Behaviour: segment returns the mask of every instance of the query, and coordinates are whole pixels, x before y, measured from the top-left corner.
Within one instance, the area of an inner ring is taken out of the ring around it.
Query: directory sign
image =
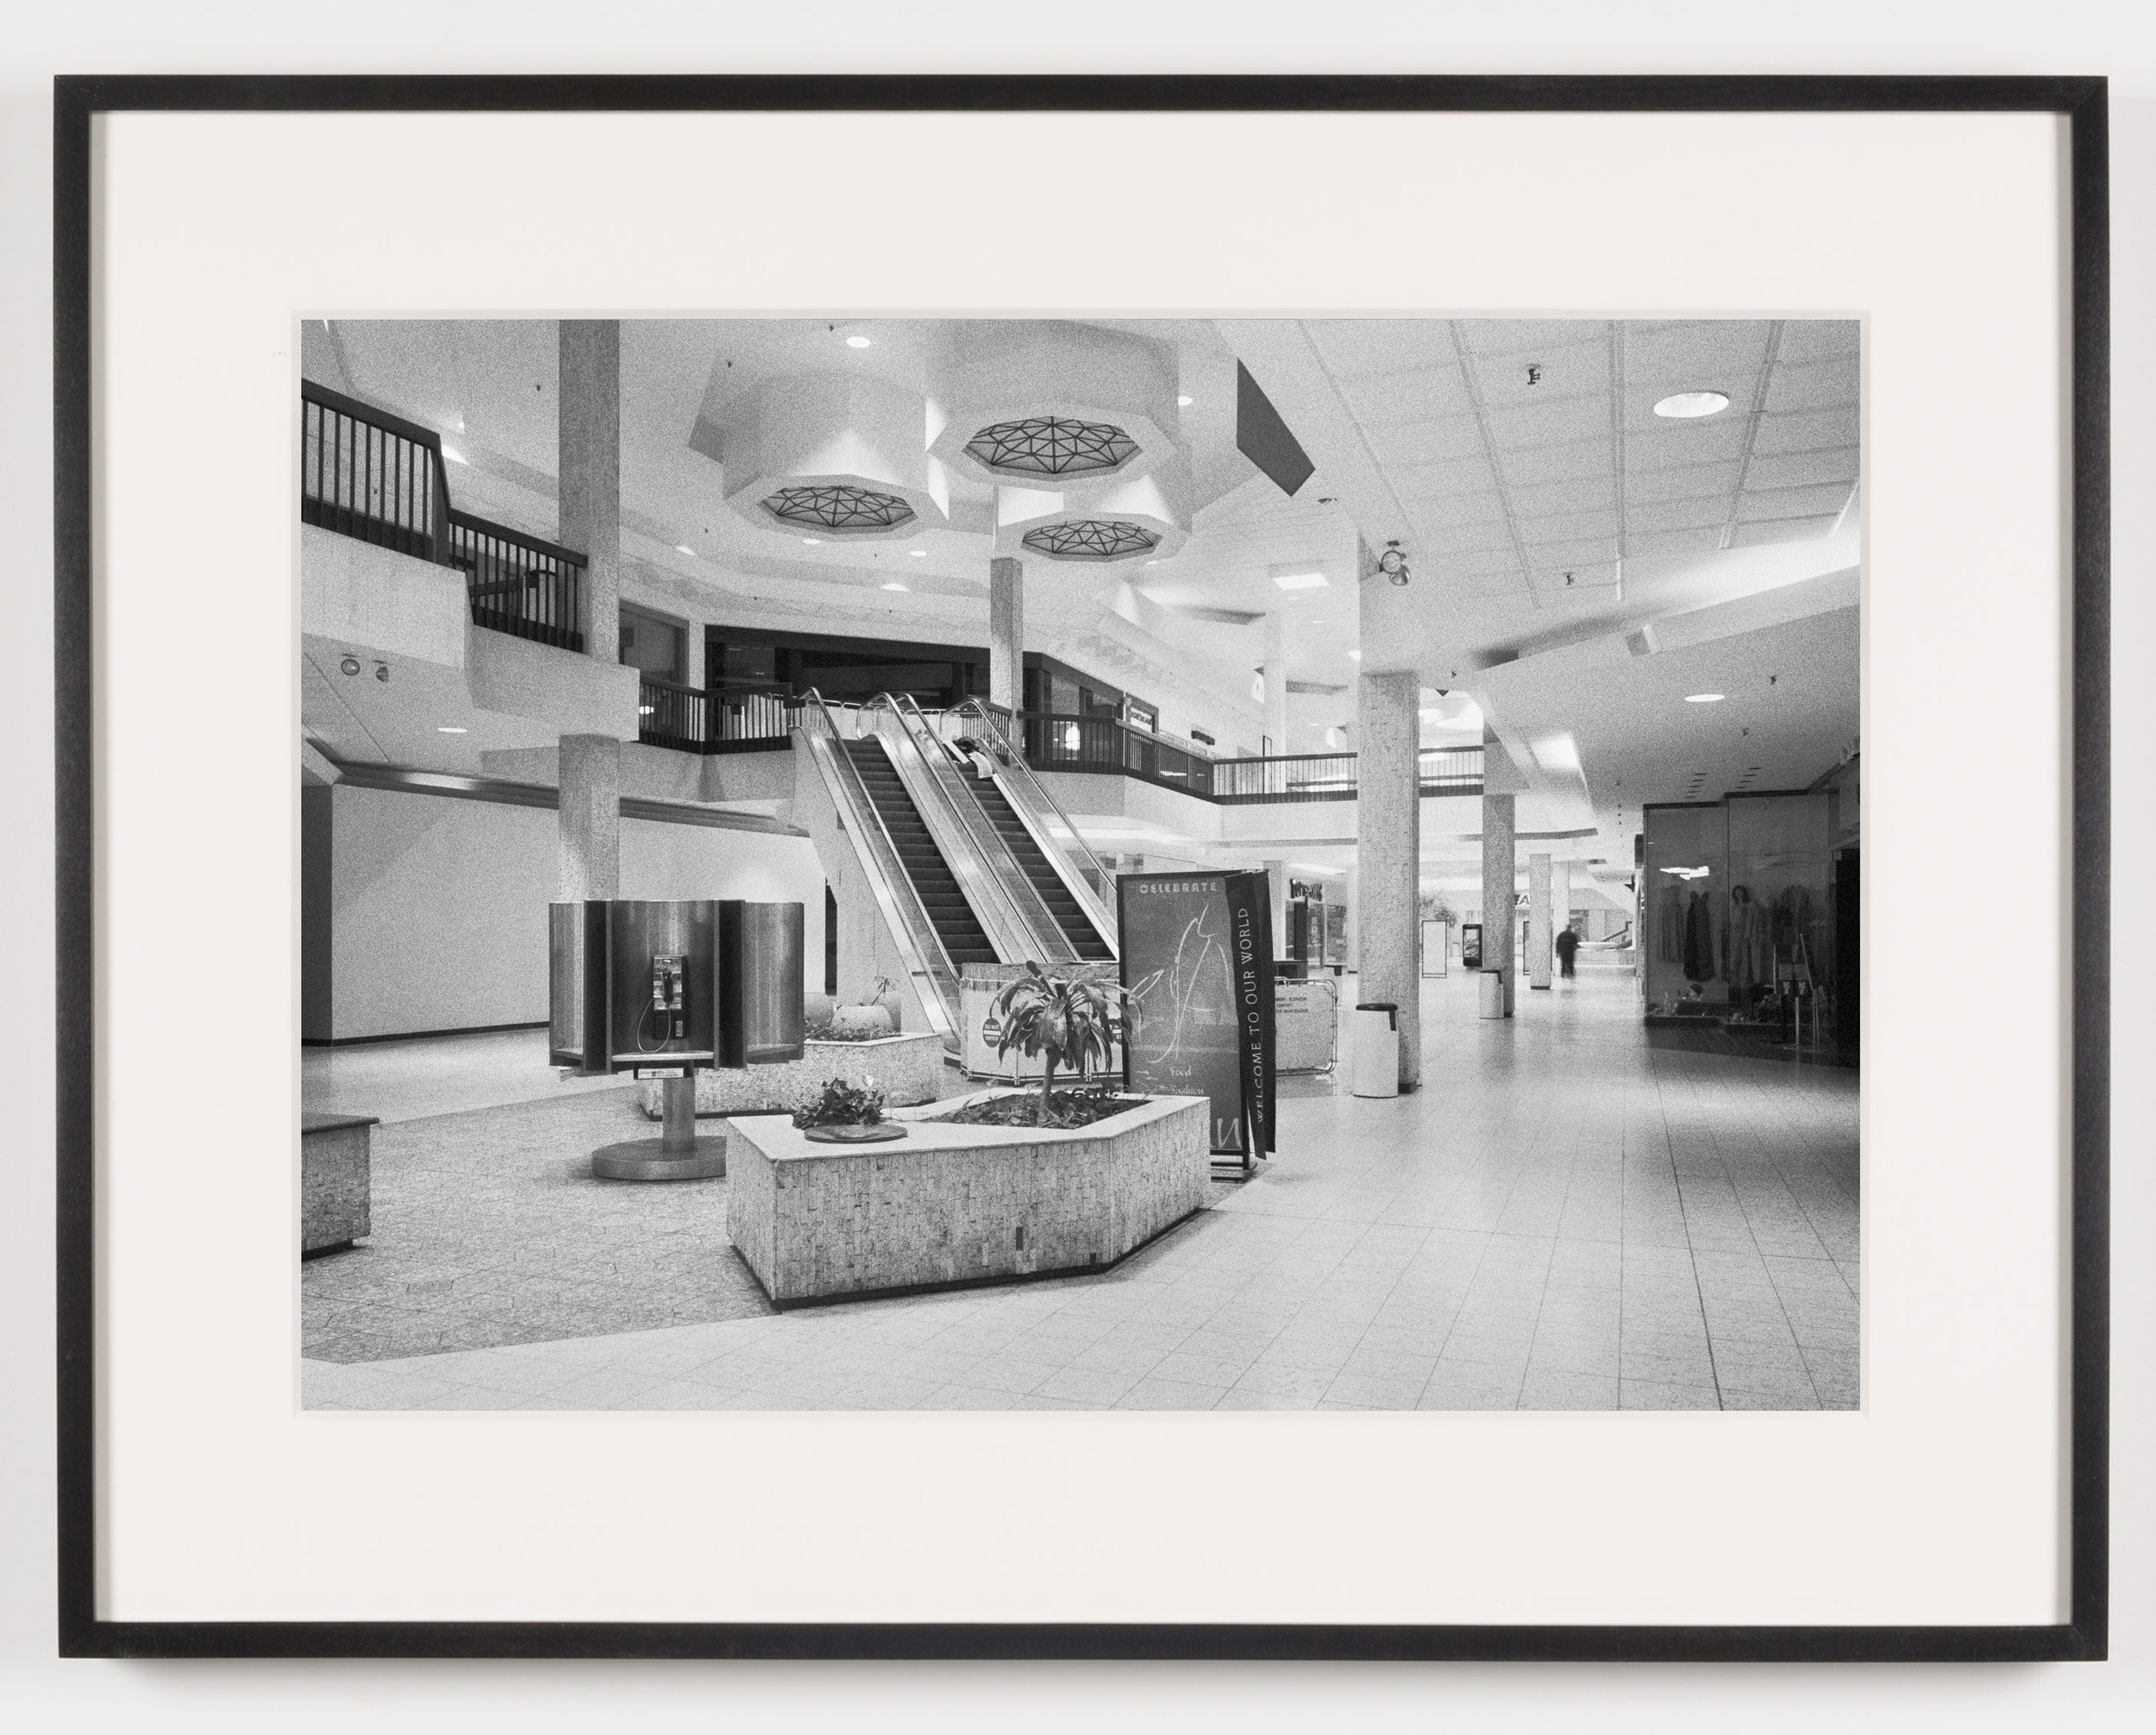
[[[1275,1149],[1274,994],[1269,879],[1263,872],[1124,875],[1117,880],[1121,979],[1136,1003],[1136,1025],[1126,1043],[1129,1086],[1134,1091],[1207,1097],[1211,1102],[1211,1147],[1215,1155],[1231,1154],[1248,1159]]]

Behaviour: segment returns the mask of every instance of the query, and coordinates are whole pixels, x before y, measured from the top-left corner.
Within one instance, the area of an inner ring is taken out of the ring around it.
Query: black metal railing
[[[580,653],[585,648],[581,623],[586,556],[507,528],[454,510],[449,512],[451,562],[465,573],[472,619],[477,625]]]
[[[308,381],[302,381],[301,514],[303,522],[436,563],[445,563],[447,492],[438,435]]]
[[[1357,795],[1357,758],[1353,753],[1233,758],[1208,758],[1112,718],[1025,713],[1018,720],[1027,761],[1037,771],[1127,775],[1227,805],[1353,799]],[[1482,792],[1482,749],[1476,747],[1422,748],[1418,760],[1422,793],[1476,795]]]
[[[780,689],[731,687],[722,685],[711,692],[711,730],[705,751],[724,753],[782,750],[790,744],[790,732],[801,701]]]
[[[790,744],[790,731],[799,701],[774,690],[701,689],[645,673],[640,677],[639,740],[647,744],[705,755],[786,749]]]
[[[691,752],[705,752],[709,736],[709,696],[700,690],[645,673],[639,678],[639,742]]]

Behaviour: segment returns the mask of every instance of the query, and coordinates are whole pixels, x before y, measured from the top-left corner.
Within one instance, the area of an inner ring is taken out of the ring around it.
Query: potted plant
[[[999,1059],[1016,1049],[1023,1056],[1043,1060],[1043,1076],[1034,1124],[1044,1127],[1082,1124],[1131,1105],[1111,1089],[1087,1089],[1087,1074],[1095,1063],[1106,1068],[1116,1043],[1136,1021],[1137,1007],[1131,993],[1119,984],[1087,974],[1050,974],[1029,960],[1025,974],[1006,984],[993,1001],[991,1015],[999,1027],[996,1045]],[[1056,1093],[1055,1081],[1059,1068],[1077,1074],[1077,1091]]]
[[[840,1078],[827,1080],[818,1098],[793,1111],[793,1124],[812,1142],[851,1143],[896,1139],[906,1136],[904,1126],[884,1118],[885,1093],[873,1088],[873,1079],[856,1087]]]
[[[859,1003],[837,1007],[831,1014],[830,1036],[838,1040],[868,1040],[893,1034],[897,1022],[888,1000],[893,986],[888,978],[878,977],[874,987]]]

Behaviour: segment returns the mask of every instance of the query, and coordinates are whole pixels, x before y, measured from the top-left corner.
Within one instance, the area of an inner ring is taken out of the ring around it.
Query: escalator
[[[962,971],[968,964],[998,962],[997,953],[894,766],[883,742],[872,735],[840,742],[950,962]]]
[[[988,778],[967,777],[964,781],[998,836],[1037,893],[1077,960],[1087,961],[1112,961],[1116,955],[1099,933],[1040,845],[996,783]]]

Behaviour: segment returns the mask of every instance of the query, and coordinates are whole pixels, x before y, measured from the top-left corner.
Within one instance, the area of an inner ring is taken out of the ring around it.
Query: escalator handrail
[[[1010,937],[1024,942],[1005,962],[1067,963],[1077,961],[1077,949],[1016,856],[1008,841],[998,831],[937,735],[911,694],[886,694],[871,702],[868,709],[885,707],[906,733],[908,746],[917,754],[978,861],[985,879],[1006,905],[1019,931]]]
[[[957,973],[903,865],[903,861],[848,755],[829,705],[813,687],[800,695],[797,728],[819,768],[851,835],[881,911],[928,1017],[948,1049],[955,1050],[959,1042]]]
[[[1025,799],[1010,800],[1014,811],[1027,828],[1102,939],[1114,950],[1120,951],[1117,922],[1112,904],[1087,880],[1088,869],[1102,887],[1112,886],[1115,880],[1027,762],[1021,741],[1014,741],[1001,712],[970,697],[942,715],[948,719],[970,716],[979,720],[1005,752],[999,758],[999,785],[1008,783],[1005,794],[1009,800],[1014,787]],[[1043,809],[1060,824],[1069,841],[1067,846],[1048,834],[1041,817]],[[1075,872],[1062,872],[1066,866],[1075,868]]]

